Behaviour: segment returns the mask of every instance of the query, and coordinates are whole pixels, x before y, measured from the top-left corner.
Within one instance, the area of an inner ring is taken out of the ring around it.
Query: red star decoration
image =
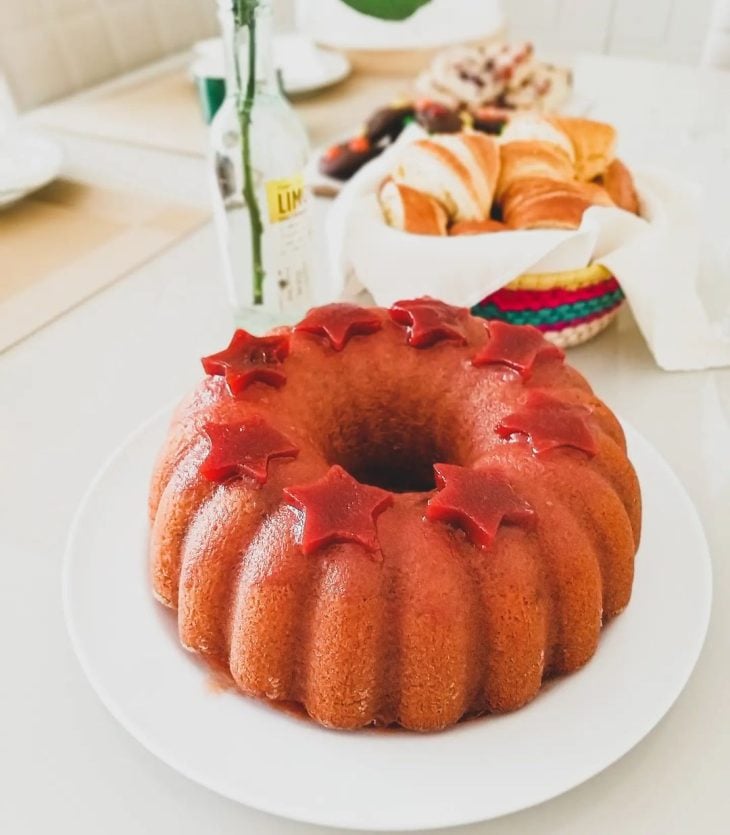
[[[225,424],[207,423],[204,428],[211,443],[210,450],[200,469],[201,474],[207,479],[220,483],[236,477],[247,476],[261,486],[267,482],[269,462],[273,459],[297,457],[299,450],[286,437],[259,416],[253,416],[241,422]]]
[[[562,447],[571,447],[582,451],[592,457],[597,453],[596,441],[587,421],[591,410],[584,406],[565,403],[539,391],[534,391],[529,394],[526,404],[518,411],[505,417],[498,426],[496,430],[501,437],[508,438],[516,434],[526,435],[533,450],[538,455]]]
[[[416,348],[426,348],[442,340],[453,340],[466,345],[465,325],[469,314],[465,308],[458,308],[427,297],[421,299],[398,301],[390,309],[390,317],[398,324],[408,326],[408,344]]]
[[[503,520],[514,523],[531,522],[534,516],[534,509],[516,494],[506,477],[500,471],[488,469],[471,469],[445,464],[435,464],[434,468],[439,492],[428,503],[426,516],[429,520],[443,522],[460,527],[475,544],[486,547],[492,543]]]
[[[242,329],[237,329],[229,345],[225,350],[202,359],[202,364],[207,374],[224,376],[230,392],[235,395],[241,392],[252,382],[262,382],[278,388],[285,383],[286,377],[281,367],[289,352],[289,334],[280,334],[261,337],[256,337]]]
[[[376,551],[379,547],[375,522],[377,516],[392,504],[393,496],[388,492],[378,488],[361,484],[339,466],[333,466],[323,478],[311,484],[285,488],[284,493],[304,514],[304,521],[301,546],[304,554],[309,555],[321,548],[332,544],[350,542],[359,544],[369,551]]]
[[[295,326],[295,330],[325,336],[329,341],[334,350],[341,351],[352,336],[359,335],[369,335],[383,328],[382,321],[375,313],[367,309],[356,305],[345,303],[335,303],[312,309],[307,315],[304,320]]]
[[[563,360],[565,355],[562,350],[545,339],[539,330],[530,326],[517,326],[498,321],[492,321],[487,325],[489,340],[478,354],[472,359],[472,364],[477,367],[490,364],[504,364],[518,372],[525,380],[531,376],[535,363],[539,357],[552,357]]]

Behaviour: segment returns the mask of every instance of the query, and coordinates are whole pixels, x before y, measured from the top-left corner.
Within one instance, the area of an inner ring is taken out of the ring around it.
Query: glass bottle
[[[253,332],[262,332],[272,326],[297,321],[310,305],[314,255],[311,195],[305,185],[304,170],[311,150],[302,124],[282,92],[274,65],[270,0],[219,0],[219,14],[226,56],[226,98],[211,124],[211,144],[215,176],[214,189],[215,219],[223,255],[224,268],[236,324]],[[241,21],[247,13],[249,26]]]

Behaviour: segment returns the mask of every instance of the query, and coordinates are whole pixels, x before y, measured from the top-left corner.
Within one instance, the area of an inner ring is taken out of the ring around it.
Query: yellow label
[[[295,214],[301,206],[304,198],[304,178],[302,174],[289,178],[267,181],[266,189],[270,223],[275,223],[283,221]]]

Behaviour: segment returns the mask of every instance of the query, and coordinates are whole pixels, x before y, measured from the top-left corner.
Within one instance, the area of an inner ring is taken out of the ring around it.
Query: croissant
[[[404,185],[396,183],[389,178],[381,187],[379,194],[379,201],[388,224],[399,230],[415,234],[439,236],[447,235],[447,214],[443,206],[430,196]]]
[[[631,172],[620,159],[615,159],[608,167],[598,181],[604,188],[618,207],[635,214],[640,214],[640,209],[638,197]]]
[[[546,178],[529,178],[515,181],[505,193],[502,204],[503,220],[510,226],[517,229],[577,229],[581,224],[584,211],[594,205],[609,207],[615,205],[604,188],[594,183],[582,183],[574,181],[557,181]]]
[[[572,142],[575,153],[575,171],[578,179],[588,182],[603,174],[615,157],[615,150],[617,138],[617,133],[614,127],[605,123],[581,118],[561,117],[551,117],[552,123],[566,134]]]
[[[441,203],[446,209],[450,219],[454,221],[473,220],[483,220],[489,216],[499,175],[500,157],[498,145],[493,138],[479,133],[466,131],[458,134],[443,134],[415,142],[405,147],[392,174],[394,182],[424,193]]]
[[[552,142],[529,140],[512,141],[502,145],[500,150],[501,160],[501,168],[496,199],[501,200],[506,191],[516,182],[523,179],[543,178],[555,181],[568,181],[573,179],[575,175],[573,163],[568,153],[561,147]]]
[[[487,219],[482,221],[466,221],[458,222],[449,229],[449,235],[453,236],[472,235],[509,231],[510,227],[506,223],[491,219]]]
[[[549,118],[538,113],[528,112],[518,113],[510,118],[500,136],[500,143],[504,145],[513,142],[534,141],[551,143],[558,146],[567,153],[571,160],[575,161],[575,150],[571,141],[567,134],[562,130]]]

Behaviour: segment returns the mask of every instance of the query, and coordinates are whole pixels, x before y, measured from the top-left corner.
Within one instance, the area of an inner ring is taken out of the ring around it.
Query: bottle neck
[[[255,76],[256,92],[277,95],[281,93],[274,60],[272,12],[270,0],[258,0],[252,16],[251,26],[237,26],[234,10],[235,0],[219,0],[219,17],[223,38],[227,89],[229,94],[238,95],[245,92],[251,72]],[[254,53],[251,60],[251,48]]]

